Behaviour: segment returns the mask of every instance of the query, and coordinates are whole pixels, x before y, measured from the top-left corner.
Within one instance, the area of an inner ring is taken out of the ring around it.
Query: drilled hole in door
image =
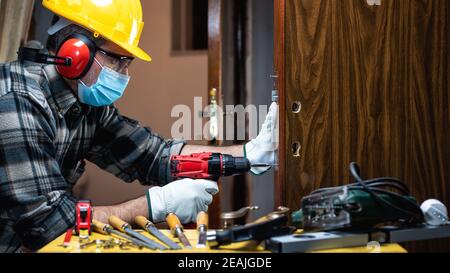
[[[296,101],[297,102],[293,102],[292,107],[292,112],[295,114],[297,114],[301,112],[302,106],[300,102]]]
[[[294,157],[300,157],[301,145],[299,142],[294,142],[292,145],[292,153]]]

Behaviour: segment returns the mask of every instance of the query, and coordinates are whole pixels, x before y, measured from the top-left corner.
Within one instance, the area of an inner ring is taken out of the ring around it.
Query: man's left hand
[[[252,164],[259,164],[263,163],[273,165],[275,165],[276,155],[278,149],[279,141],[278,143],[279,123],[278,117],[279,113],[279,109],[278,105],[274,102],[270,107],[269,112],[263,125],[260,133],[257,138],[248,143],[244,147],[244,154],[249,160]],[[259,168],[252,168],[251,172],[256,175],[260,175],[270,170],[270,167],[266,167],[262,168],[258,167]]]

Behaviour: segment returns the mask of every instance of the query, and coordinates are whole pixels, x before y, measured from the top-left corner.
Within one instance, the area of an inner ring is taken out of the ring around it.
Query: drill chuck
[[[213,172],[213,174],[218,174],[222,177],[225,177],[237,175],[244,174],[250,171],[251,167],[250,163],[247,158],[239,157],[235,157],[228,155],[213,154],[213,160],[209,162],[211,169],[218,170]]]

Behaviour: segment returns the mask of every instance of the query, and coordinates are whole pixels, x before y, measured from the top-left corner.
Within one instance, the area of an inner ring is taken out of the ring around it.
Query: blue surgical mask
[[[89,87],[84,84],[81,80],[79,80],[78,89],[78,96],[81,102],[90,106],[99,107],[108,106],[112,104],[122,97],[128,84],[130,80],[130,76],[117,72],[107,67],[102,66],[97,60],[95,60],[102,68],[96,83]]]

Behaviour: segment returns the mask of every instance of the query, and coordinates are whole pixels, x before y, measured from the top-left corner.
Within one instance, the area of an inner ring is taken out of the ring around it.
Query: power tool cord
[[[410,195],[410,191],[407,185],[405,184],[397,178],[389,177],[382,177],[368,180],[364,180],[361,178],[359,166],[354,162],[350,164],[350,171],[357,183],[347,185],[346,187],[351,190],[362,190],[370,194],[375,202],[385,208],[393,209],[411,217],[413,217],[407,220],[414,220],[423,221],[423,214],[419,206],[411,200],[404,197]],[[397,200],[399,204],[403,204],[408,208],[401,208],[379,197],[379,194],[386,194]],[[336,187],[330,187],[328,188],[322,188],[311,193],[313,194],[317,194],[336,189]],[[394,192],[383,189],[385,188],[390,188],[398,190],[403,196]]]
[[[350,171],[353,177],[357,180],[357,184],[361,186],[363,190],[369,193],[377,203],[382,204],[412,217],[412,218],[407,220],[415,220],[419,221],[423,220],[423,214],[419,206],[411,200],[407,199],[400,195],[391,191],[384,190],[376,187],[374,187],[374,183],[370,186],[361,178],[359,166],[353,161],[350,165]],[[377,193],[389,195],[400,202],[411,208],[409,209],[404,209],[397,206],[379,197]],[[388,185],[386,186],[397,188],[392,182],[383,182],[382,185]],[[408,192],[408,194],[404,194],[409,196],[409,191],[405,185],[399,181],[406,189],[403,193]],[[383,181],[384,178],[378,178],[377,181]]]

